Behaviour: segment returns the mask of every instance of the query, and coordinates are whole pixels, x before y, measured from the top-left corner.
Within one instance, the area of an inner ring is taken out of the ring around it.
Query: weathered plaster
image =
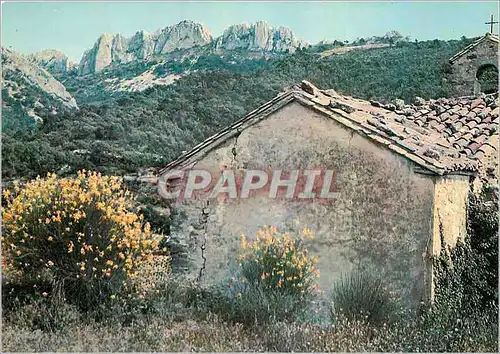
[[[467,230],[467,201],[470,188],[469,176],[444,176],[438,178],[435,185],[434,200],[433,255],[437,255],[442,250],[441,245],[441,238],[447,246],[454,247],[458,240],[464,240]]]
[[[448,252],[451,248],[455,247],[458,241],[463,241],[467,233],[467,214],[468,194],[471,189],[470,176],[443,176],[436,178],[434,197],[434,202],[432,246],[430,250],[432,256],[437,256],[443,252]],[[428,265],[429,270],[427,273],[429,281],[427,283],[430,287],[428,295],[432,301],[434,295],[434,287],[435,275],[432,269],[431,261]]]
[[[223,203],[203,198],[196,200],[186,200],[177,206],[187,217],[174,234],[185,239],[191,250],[192,274],[197,277],[202,269],[204,282],[215,283],[229,277],[235,266],[235,258],[241,233],[251,236],[263,225],[273,225],[282,228],[308,227],[317,235],[309,250],[320,259],[320,288],[326,292],[330,290],[333,281],[356,266],[371,267],[388,280],[399,294],[410,303],[417,304],[426,291],[426,262],[433,235],[434,187],[433,177],[415,173],[411,162],[324,116],[313,112],[296,103],[292,103],[211,151],[193,167],[216,171],[231,167],[238,171],[267,168],[288,170],[321,166],[336,169],[336,184],[341,196],[331,204],[311,203],[274,199],[260,195],[244,200],[227,200]]]

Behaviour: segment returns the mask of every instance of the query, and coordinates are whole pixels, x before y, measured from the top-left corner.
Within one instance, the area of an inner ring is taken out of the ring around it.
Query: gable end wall
[[[332,204],[310,203],[268,198],[265,194],[246,199],[227,200],[222,203],[203,197],[196,200],[185,200],[175,206],[185,217],[180,225],[172,231],[172,236],[188,249],[189,273],[196,277],[202,274],[202,282],[217,283],[232,276],[237,267],[236,259],[241,233],[251,237],[262,225],[273,225],[283,230],[294,230],[309,227],[316,236],[309,249],[313,255],[318,257],[321,275],[318,281],[321,289],[328,294],[334,281],[358,267],[371,269],[389,281],[395,292],[400,294],[410,304],[417,305],[427,292],[427,263],[433,240],[433,231],[435,190],[434,177],[415,173],[415,165],[408,160],[327,117],[314,112],[295,102],[286,106],[208,153],[193,167],[213,171],[230,168],[240,173],[250,169],[268,168],[289,171],[293,169],[324,166],[336,170],[335,185],[342,196]]]

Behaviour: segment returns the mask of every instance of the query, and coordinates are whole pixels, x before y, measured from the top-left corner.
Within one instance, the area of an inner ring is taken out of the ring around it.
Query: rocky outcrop
[[[167,27],[157,31],[153,35],[155,45],[154,52],[157,54],[163,54],[179,49],[185,49],[208,44],[212,41],[212,36],[206,27],[200,24],[190,21],[183,21],[176,25]]]
[[[141,31],[136,32],[136,34],[130,38],[128,45],[128,52],[132,53],[133,57],[139,59],[143,60],[150,56],[154,52],[155,46],[152,35],[146,32],[141,30]]]
[[[65,54],[59,51],[51,49],[47,49],[27,56],[28,59],[33,62],[38,66],[46,70],[54,75],[61,75],[65,74],[74,69],[78,64],[71,62]]]
[[[228,50],[241,49],[252,50],[273,51],[282,52],[286,51],[293,52],[298,48],[306,47],[307,43],[299,40],[295,37],[290,29],[282,26],[275,28],[263,21],[259,21],[251,25],[243,24],[231,26],[224,31],[223,35],[217,38],[215,44],[216,50]]]
[[[79,65],[79,70],[80,74],[86,74],[98,72],[100,71],[113,62],[127,62],[134,59],[131,53],[127,53],[128,41],[126,38],[119,34],[114,35],[108,34],[103,34],[98,39],[93,48],[85,52]]]
[[[29,89],[33,87],[45,94],[49,96],[56,101],[57,105],[67,108],[77,108],[77,104],[74,98],[70,95],[62,84],[58,81],[46,70],[38,66],[29,58],[15,52],[2,48],[2,71],[3,87],[7,89],[10,97],[21,96],[26,96],[25,92],[34,91]]]
[[[206,27],[201,24],[186,20],[174,25],[159,29],[152,34],[140,31],[128,38],[118,34],[104,34],[100,36],[93,47],[85,52],[80,62],[78,70],[81,75],[91,74],[99,72],[111,64],[120,63],[125,63],[135,60],[147,60],[155,55],[163,55],[181,49],[188,49],[198,46],[204,46],[212,44],[216,51],[242,49],[253,51],[282,52],[293,52],[298,48],[307,47],[308,43],[297,39],[290,29],[282,26],[275,28],[262,21],[250,25],[244,24],[232,26],[225,30],[223,35],[214,40]]]
[[[131,37],[127,38],[119,34],[104,34],[99,37],[94,47],[85,52],[79,64],[79,73],[82,75],[96,73],[113,63],[124,63],[139,59],[144,60],[154,54],[165,54],[180,49],[190,48],[199,45],[205,45],[211,42],[212,38],[208,30],[201,24],[190,21],[182,21],[180,23],[160,29],[151,34],[141,30]]]

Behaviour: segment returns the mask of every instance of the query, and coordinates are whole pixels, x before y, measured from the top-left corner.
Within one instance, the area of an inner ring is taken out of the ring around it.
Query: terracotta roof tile
[[[475,138],[483,134],[484,132],[480,129],[477,127],[475,127],[471,129],[470,133],[471,133],[473,138]]]
[[[439,115],[441,121],[443,122],[447,120],[447,119],[451,117],[451,115],[447,112],[442,113],[440,116]]]
[[[467,111],[466,115],[465,116],[470,119],[474,119],[475,118],[477,114],[475,112],[471,111]]]
[[[480,98],[476,98],[478,99],[474,99],[471,103],[471,108],[473,108],[473,109],[480,105],[484,105],[484,101]]]
[[[477,124],[475,121],[472,120],[466,123],[468,124],[464,125],[470,129],[474,128]]]
[[[498,157],[489,157],[487,161],[480,161],[497,149],[498,133],[499,115],[498,92],[493,94],[482,94],[478,97],[443,98],[436,100],[429,100],[423,106],[432,110],[425,115],[418,114],[423,109],[421,105],[407,105],[402,109],[406,112],[419,112],[411,116],[406,115],[406,122],[410,123],[413,119],[415,123],[439,134],[469,158],[479,160],[480,171],[484,176],[486,169],[498,171]],[[436,115],[442,124],[435,124]],[[443,114],[443,108],[448,109]],[[445,127],[443,130],[442,123]]]
[[[447,128],[443,130],[443,132],[447,138],[448,140],[449,136],[450,136],[454,133],[453,132],[450,128],[451,127],[447,127]]]
[[[481,144],[477,142],[474,142],[470,144],[466,147],[471,151],[471,154],[473,154],[478,150],[481,145]]]

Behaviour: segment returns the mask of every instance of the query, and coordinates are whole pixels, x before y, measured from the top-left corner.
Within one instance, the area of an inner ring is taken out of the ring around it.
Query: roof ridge
[[[209,137],[186,153],[182,154],[159,171],[160,174],[174,167],[181,166],[185,167],[197,161],[196,156],[203,152],[207,152],[223,143],[228,139],[262,120],[291,102],[296,101],[301,105],[327,116],[343,126],[357,131],[371,140],[382,144],[396,153],[414,162],[427,170],[440,175],[458,170],[471,172],[476,170],[476,163],[469,158],[461,157],[458,150],[450,144],[440,135],[430,128],[418,126],[408,120],[398,120],[391,116],[382,114],[381,108],[373,107],[369,101],[339,94],[332,90],[321,90],[309,82],[304,80],[300,85],[296,84],[288,87],[277,96],[246,115],[226,128]]]
[[[496,91],[496,92],[485,94],[487,93],[482,93],[478,95],[473,95],[475,94],[469,95],[453,97],[448,98],[450,99],[454,99],[452,98],[458,99],[462,99],[467,98],[472,99],[476,99],[482,96],[488,97],[490,96],[494,96],[499,94],[499,91]]]

